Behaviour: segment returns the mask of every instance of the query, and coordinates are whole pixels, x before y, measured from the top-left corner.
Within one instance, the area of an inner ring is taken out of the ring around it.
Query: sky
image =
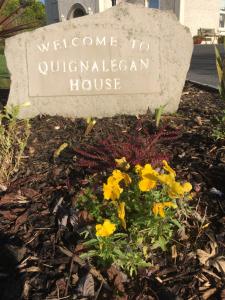
[[[225,0],[221,0],[221,3],[222,7],[225,7]]]

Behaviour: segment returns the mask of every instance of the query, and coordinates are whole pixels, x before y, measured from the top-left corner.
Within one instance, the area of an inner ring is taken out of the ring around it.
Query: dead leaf
[[[31,199],[40,195],[39,192],[33,189],[29,188],[23,188],[25,189],[21,189],[21,194],[27,198],[31,198]]]
[[[219,273],[224,273],[225,275],[225,257],[221,256],[219,257],[217,257],[213,264],[213,265],[217,270]]]
[[[72,274],[71,279],[72,277],[72,284],[74,287],[77,283],[79,279],[78,275],[76,274]]]
[[[198,115],[195,119],[195,122],[200,126],[202,126],[203,125],[202,118],[199,116]]]
[[[26,212],[19,216],[16,221],[14,227],[14,232],[17,232],[20,226],[24,224],[27,220],[28,216],[28,212],[26,210]]]
[[[94,297],[95,293],[94,279],[92,275],[89,273],[84,277],[82,278],[80,283],[78,287],[78,292],[84,297]]]
[[[209,289],[202,295],[202,299],[205,300],[209,299],[210,297],[216,293],[217,289],[215,288],[211,288],[213,289]]]
[[[11,193],[7,194],[0,198],[0,206],[3,205],[9,204],[17,202],[18,198],[19,195],[15,193]]]
[[[221,295],[219,296],[221,296],[221,300],[225,300],[225,289],[224,289],[221,291]]]
[[[60,197],[58,201],[53,210],[53,214],[56,214],[64,199],[63,197]]]
[[[35,153],[35,148],[31,146],[28,148],[28,151],[31,156],[32,155]]]
[[[177,254],[176,245],[173,245],[171,248],[171,253],[172,251],[171,255],[172,253],[172,257],[176,262]]]
[[[30,285],[28,280],[26,280],[24,284],[23,291],[23,299],[28,300],[29,298]]]
[[[113,281],[114,285],[117,290],[121,292],[125,292],[124,282],[125,284],[128,280],[126,274],[121,271],[114,265],[112,265],[107,271],[108,276],[111,281]]]
[[[197,255],[199,260],[202,265],[208,265],[208,260],[212,257],[211,254],[207,253],[207,252],[200,249],[197,250]]]
[[[39,267],[33,266],[28,268],[27,267],[26,272],[30,273],[34,273],[39,272],[41,271]]]
[[[78,215],[80,220],[84,221],[85,222],[89,222],[93,221],[93,219],[91,215],[85,210],[81,211],[80,211]]]
[[[13,214],[13,211],[1,211],[0,213],[2,218],[6,219],[10,221],[14,221],[17,217],[17,215]]]
[[[64,278],[60,278],[62,279],[58,279],[56,282],[56,286],[57,286],[60,293],[61,294],[63,295],[65,291],[66,287],[66,282]]]
[[[185,228],[183,225],[180,229],[179,227],[177,234],[178,232],[179,240],[182,241],[187,240],[189,238],[187,234],[186,233]]]

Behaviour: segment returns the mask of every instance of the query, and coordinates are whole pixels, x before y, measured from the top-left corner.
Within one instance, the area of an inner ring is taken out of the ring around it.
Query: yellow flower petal
[[[142,192],[146,192],[151,190],[156,187],[157,182],[152,180],[146,179],[142,179],[144,180],[139,181],[139,188]]]
[[[120,195],[123,191],[122,187],[121,189],[118,183],[114,181],[112,181],[112,183],[103,184],[103,191],[104,199],[106,200],[110,200],[114,201],[119,199],[120,197]]]
[[[160,217],[164,218],[165,216],[165,214],[163,204],[160,203],[159,205],[158,212],[160,216]]]
[[[137,164],[135,167],[135,171],[136,173],[140,173],[143,168],[140,164]]]
[[[124,178],[123,178],[125,182],[125,183],[128,187],[129,183],[130,185],[132,181],[129,175],[125,173],[123,173]]]
[[[125,157],[120,158],[122,159],[115,159],[116,165],[116,166],[125,170],[129,170],[130,166],[131,165],[127,162]]]
[[[159,215],[158,214],[158,203],[154,203],[153,206],[152,211],[155,216]]]
[[[126,229],[125,213],[125,202],[121,202],[120,204],[119,202],[118,211],[118,216],[121,221],[121,223],[124,229]]]
[[[154,215],[157,216],[159,215],[164,218],[165,216],[165,215],[162,203],[154,203],[153,206],[152,210]]]
[[[132,180],[131,179],[129,175],[125,173],[121,172],[122,171],[115,169],[117,170],[114,170],[112,174],[112,178],[118,183],[123,180],[124,180],[125,184],[128,185],[130,184]]]
[[[163,166],[164,170],[165,170],[172,176],[175,178],[176,177],[176,173],[168,164],[166,160],[161,161],[163,162],[164,168]]]
[[[173,208],[175,208],[173,209],[177,208],[177,205],[171,201],[167,201],[169,202],[164,202],[162,203],[164,207]]]
[[[117,169],[113,171],[112,176],[118,183],[122,180],[124,179],[123,173],[119,170],[117,170]]]
[[[185,182],[187,183],[184,183],[182,187],[183,187],[184,192],[187,193],[191,191],[192,190],[192,186],[189,182]]]

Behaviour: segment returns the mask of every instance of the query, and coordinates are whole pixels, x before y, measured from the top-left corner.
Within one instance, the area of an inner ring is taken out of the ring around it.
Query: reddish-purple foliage
[[[84,144],[79,148],[74,149],[77,156],[76,166],[84,168],[88,168],[93,171],[104,170],[116,167],[115,159],[125,157],[127,161],[132,167],[138,164],[143,165],[150,162],[154,166],[160,165],[163,159],[169,160],[170,154],[161,151],[159,143],[176,139],[178,135],[176,131],[168,132],[165,127],[154,134],[150,134],[141,127],[137,126],[136,130],[130,133],[125,133],[121,132],[117,133],[113,136],[111,135],[103,140],[98,140],[94,145]]]

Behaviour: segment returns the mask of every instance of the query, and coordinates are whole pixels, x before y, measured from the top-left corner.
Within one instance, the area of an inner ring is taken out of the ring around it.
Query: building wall
[[[112,1],[110,0],[45,0],[46,5],[46,9],[48,24],[50,24],[61,21],[64,19],[69,19],[73,17],[73,12],[76,4],[77,5],[81,5],[85,12],[85,14],[102,12],[111,7],[112,7]],[[140,4],[145,5],[145,1],[147,4],[147,0],[117,0],[118,5],[121,2],[126,2],[136,4]]]
[[[180,0],[159,0],[159,8],[162,10],[169,10],[175,13],[178,19],[180,19]],[[193,1],[197,1],[199,0],[195,0]]]
[[[110,0],[99,0],[99,12],[101,12],[105,10],[110,8],[111,6],[112,8],[112,1]]]
[[[215,29],[215,31],[218,31],[219,25],[219,16],[221,0],[185,0],[184,3],[184,25],[190,28],[190,30],[193,36],[197,35],[200,28]]]

